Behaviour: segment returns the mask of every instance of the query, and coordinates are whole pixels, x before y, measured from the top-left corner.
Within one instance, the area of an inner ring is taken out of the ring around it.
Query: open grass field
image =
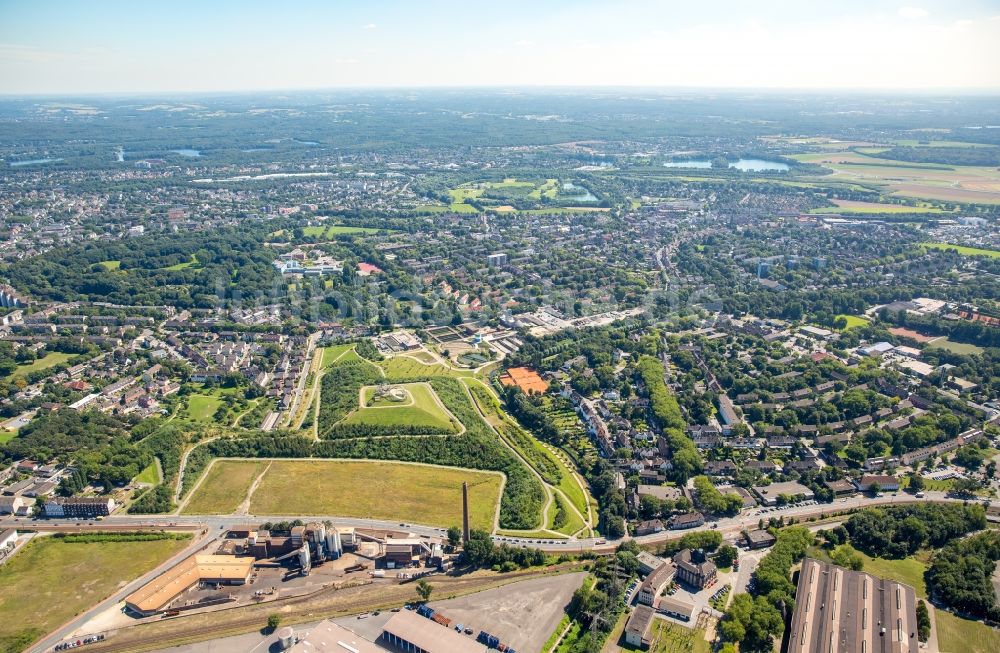
[[[895,144],[904,147],[944,147],[955,148],[959,147],[978,148],[982,148],[991,147],[991,145],[982,143],[976,143],[948,140],[927,140],[904,139],[895,141]]]
[[[462,469],[377,461],[275,460],[251,499],[251,513],[261,515],[313,515],[322,514],[417,523],[445,527],[461,524],[462,507],[461,490],[463,480],[469,483],[471,526],[492,532],[502,481],[502,475]]]
[[[992,204],[1000,204],[1000,168],[985,166],[946,166],[934,164],[921,164],[875,158],[853,150],[792,155],[791,157],[801,162],[821,165],[833,170],[833,174],[824,177],[825,183],[840,181],[880,187],[883,191],[899,196],[947,201]]]
[[[160,482],[159,472],[155,462],[149,465],[140,472],[133,480],[138,483],[143,483],[151,485],[154,485]]]
[[[189,261],[162,268],[161,269],[169,271],[176,271],[186,269],[200,264],[197,258],[194,254],[191,254]]]
[[[244,499],[254,480],[265,469],[267,461],[236,461],[218,460],[212,466],[203,481],[182,511],[185,514],[231,514],[235,512]]]
[[[947,350],[957,354],[970,355],[979,354],[983,352],[983,348],[972,344],[960,343],[952,341],[946,337],[940,337],[932,340],[928,343],[928,347],[935,347]]]
[[[98,263],[108,271],[112,271],[120,269],[121,261],[119,260],[109,260]]]
[[[189,396],[187,407],[189,419],[196,422],[209,423],[213,421],[213,416],[222,403],[221,397],[215,395],[199,394],[193,394]]]
[[[0,429],[0,444],[4,444],[14,439],[18,435],[18,431],[14,430]]]
[[[398,385],[409,395],[406,400],[397,404],[382,400],[371,403],[377,390],[370,386],[361,389],[363,404],[342,421],[346,424],[366,424],[386,426],[410,425],[449,430],[456,433],[460,428],[458,421],[447,412],[430,386],[422,383]]]
[[[336,235],[345,234],[368,234],[377,233],[381,230],[374,228],[360,227],[341,225],[321,225],[319,226],[312,226],[302,227],[303,235],[311,237],[316,237],[331,238]]]
[[[389,378],[409,378],[441,375],[458,377],[467,376],[473,376],[472,372],[468,371],[451,369],[440,364],[425,364],[409,356],[393,356],[377,363]]]
[[[939,650],[943,653],[994,653],[1000,650],[1000,631],[989,627],[981,622],[961,618],[943,610],[935,610],[934,617],[938,638]]]
[[[992,258],[1000,258],[1000,251],[962,246],[945,243],[934,243],[929,242],[920,244],[924,249],[955,250],[960,254],[967,256],[984,256]]]
[[[0,651],[19,651],[79,613],[107,597],[123,584],[137,578],[182,549],[189,541],[170,539],[142,542],[109,542],[71,543],[48,537],[40,537],[33,541],[0,569]]]
[[[321,348],[322,352],[321,367],[324,369],[331,367],[335,362],[349,350],[353,350],[354,346],[353,344],[344,344]]]
[[[824,214],[831,213],[835,214],[866,213],[890,213],[894,214],[909,213],[942,213],[941,208],[931,207],[918,207],[893,204],[834,199],[835,207],[826,207],[809,210],[813,214]]]
[[[76,355],[59,352],[49,352],[45,356],[34,361],[28,364],[19,365],[10,376],[13,378],[23,377],[33,372],[46,369],[61,364],[66,363]]]
[[[917,597],[927,599],[926,583],[924,581],[924,573],[928,567],[925,563],[912,557],[899,560],[895,560],[879,558],[872,558],[863,553],[859,552],[864,560],[863,571],[880,578],[895,580],[912,586],[915,590]]]
[[[863,327],[869,324],[871,320],[858,316],[841,314],[836,316],[837,319],[844,317],[847,323],[845,330],[849,330],[853,328]]]

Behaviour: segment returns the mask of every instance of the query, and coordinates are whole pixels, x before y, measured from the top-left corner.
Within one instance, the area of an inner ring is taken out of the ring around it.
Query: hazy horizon
[[[632,88],[697,91],[827,91],[911,93],[1000,93],[1000,3],[984,0],[894,2],[850,0],[822,6],[781,0],[752,4],[729,0],[700,4],[648,0],[529,3],[515,0],[502,7],[476,6],[448,1],[413,3],[389,0],[341,5],[302,1],[275,5],[261,2],[161,3],[39,1],[27,3],[0,0],[0,94],[8,96],[133,95],[328,91],[358,89],[467,88]]]

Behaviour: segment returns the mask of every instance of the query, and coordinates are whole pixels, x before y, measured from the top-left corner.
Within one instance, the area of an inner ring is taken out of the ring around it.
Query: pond
[[[176,149],[171,151],[178,154],[182,156],[194,158],[202,156],[201,151],[194,149]]]
[[[685,160],[664,162],[662,167],[675,168],[688,168],[707,169],[712,167],[712,162],[709,160],[702,160]]]
[[[562,182],[562,188],[566,193],[567,198],[575,202],[597,202],[598,198],[594,195],[585,187],[575,185],[571,182]],[[575,195],[573,192],[574,190],[578,191]]]

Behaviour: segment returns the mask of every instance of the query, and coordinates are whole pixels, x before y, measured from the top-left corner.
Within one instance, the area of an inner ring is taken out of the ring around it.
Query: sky
[[[499,1],[379,0],[280,1],[232,0],[0,0],[0,95],[248,91],[351,87],[628,86],[787,89],[830,89],[1000,92],[1000,0],[754,0],[509,0]]]

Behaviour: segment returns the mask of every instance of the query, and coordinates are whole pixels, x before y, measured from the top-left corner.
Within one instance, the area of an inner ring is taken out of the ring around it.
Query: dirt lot
[[[574,591],[581,585],[586,574],[582,572],[529,580],[449,600],[431,601],[430,605],[452,621],[473,629],[475,633],[484,630],[498,636],[503,642],[519,651],[539,651],[559,623]]]

